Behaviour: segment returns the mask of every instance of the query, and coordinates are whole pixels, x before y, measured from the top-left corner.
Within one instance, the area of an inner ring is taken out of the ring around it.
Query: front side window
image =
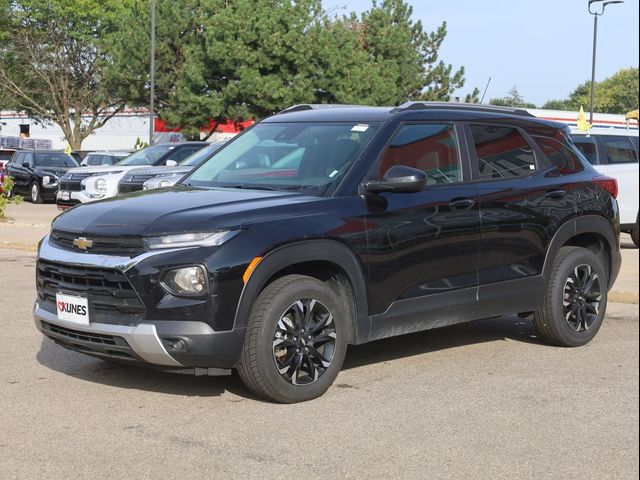
[[[593,137],[586,135],[572,134],[571,138],[578,150],[583,154],[590,164],[595,165],[599,163],[596,145]]]
[[[181,162],[196,152],[204,147],[206,145],[189,145],[187,146],[179,147],[170,154],[167,160],[172,160],[177,163]]]
[[[478,165],[481,180],[492,179],[510,178],[529,175],[535,170],[535,156],[531,147],[516,128],[490,125],[474,125],[470,127],[479,164]]]
[[[603,135],[599,135],[598,138],[604,148],[608,163],[614,164],[621,163],[638,163],[638,157],[635,149],[629,137],[625,136]]]
[[[35,165],[41,167],[74,167],[78,166],[74,159],[69,155],[59,152],[45,152],[35,154]]]
[[[258,124],[238,137],[223,149],[213,155],[182,182],[195,186],[269,189],[278,190],[307,190],[311,193],[321,194],[331,185],[339,182],[373,136],[378,124],[353,122],[309,123],[283,123]]]
[[[453,124],[406,124],[401,127],[392,140],[384,154],[380,163],[379,174],[381,179],[389,169],[396,165],[407,166],[421,170],[427,175],[427,185],[444,184],[459,182],[462,180],[461,166],[457,140]]]
[[[565,143],[553,138],[540,136],[536,136],[535,139],[542,150],[551,163],[557,168],[561,175],[566,175],[582,171],[584,168],[577,154],[570,146]]]

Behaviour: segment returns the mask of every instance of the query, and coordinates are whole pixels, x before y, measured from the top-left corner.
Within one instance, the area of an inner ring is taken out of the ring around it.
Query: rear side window
[[[444,184],[458,182],[462,180],[459,154],[454,126],[450,124],[408,124],[402,126],[396,134],[385,152],[380,165],[379,175],[381,179],[392,166],[399,165],[407,166],[421,170],[427,175],[427,185]]]
[[[535,139],[542,150],[551,163],[556,166],[561,175],[566,175],[582,171],[584,168],[578,156],[570,146],[553,138],[540,136],[536,136]]]
[[[593,137],[585,135],[571,135],[572,140],[576,146],[589,162],[590,164],[595,165],[599,163],[596,145]]]
[[[629,137],[625,136],[602,135],[597,137],[604,148],[604,151],[609,164],[626,163],[638,163],[638,157],[635,149]]]
[[[535,156],[531,147],[517,129],[512,127],[473,125],[470,127],[477,156],[480,180],[489,179],[511,178],[531,174],[535,169]]]

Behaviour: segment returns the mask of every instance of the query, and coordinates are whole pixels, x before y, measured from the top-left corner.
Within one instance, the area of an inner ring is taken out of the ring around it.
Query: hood
[[[107,165],[102,166],[94,166],[76,167],[69,169],[69,173],[74,174],[97,174],[107,172],[120,172],[127,171],[135,169],[140,169],[140,166],[129,166]]]
[[[208,189],[180,186],[176,186],[168,189],[148,190],[127,195],[79,205],[67,211],[56,218],[52,225],[54,229],[76,233],[111,236],[154,236],[170,234],[205,232],[228,228],[238,228],[245,224],[267,219],[283,218],[300,215],[303,210],[321,211],[328,198],[309,196],[297,193],[220,188],[216,189]]]
[[[157,167],[137,168],[128,172],[129,175],[152,175],[156,176],[176,174],[185,174],[191,171],[196,166],[175,166],[171,167],[163,166]]]

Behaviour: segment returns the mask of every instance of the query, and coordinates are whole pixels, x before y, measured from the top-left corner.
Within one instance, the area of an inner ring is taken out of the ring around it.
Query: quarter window
[[[421,170],[426,173],[428,185],[453,183],[462,181],[460,158],[454,126],[450,124],[404,124],[396,134],[385,152],[381,162],[379,171],[380,179],[392,166],[401,165]]]
[[[480,179],[491,179],[510,178],[527,175],[535,171],[535,156],[531,147],[517,129],[512,127],[471,125],[471,131],[479,164]]]
[[[553,165],[556,166],[561,175],[566,175],[582,171],[584,168],[578,156],[574,150],[564,143],[553,138],[538,136],[535,138],[538,144],[546,156]]]
[[[604,148],[608,163],[614,164],[619,163],[638,163],[638,157],[634,147],[629,137],[625,136],[601,135],[599,138]]]

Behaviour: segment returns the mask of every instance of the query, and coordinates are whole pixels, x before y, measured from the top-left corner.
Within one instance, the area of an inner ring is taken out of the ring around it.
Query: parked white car
[[[69,208],[77,204],[89,202],[114,196],[118,193],[118,183],[128,171],[142,167],[161,166],[173,166],[209,144],[205,142],[184,142],[179,144],[173,143],[157,144],[135,152],[116,164],[99,166],[82,167],[70,169],[60,180],[60,186],[56,196],[56,202],[59,209]]]
[[[576,145],[594,167],[601,173],[617,180],[619,192],[617,198],[620,210],[621,231],[630,233],[636,246],[639,246],[639,226],[638,222],[639,208],[639,134],[638,129],[600,128],[593,128],[586,132],[573,128],[571,135]]]

